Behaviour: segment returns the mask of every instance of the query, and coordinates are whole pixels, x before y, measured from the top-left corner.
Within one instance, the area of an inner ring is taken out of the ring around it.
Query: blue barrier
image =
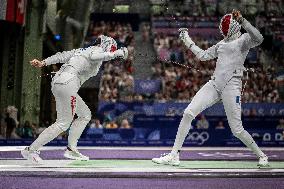
[[[108,102],[100,102],[98,110],[98,113],[103,115],[104,112],[108,112],[114,117],[118,116],[126,111],[133,111],[137,114],[150,115],[148,116],[157,115],[177,115],[181,116],[184,110],[188,105],[190,103],[179,103],[169,102],[165,103],[151,102],[130,102],[132,103],[124,102],[118,102],[114,103]],[[248,116],[253,109],[257,116],[284,116],[284,103],[243,103],[242,106],[242,113]],[[218,103],[205,110],[203,113],[208,116],[225,116],[225,112],[222,103]]]
[[[181,116],[156,116],[138,115],[134,115],[133,121],[133,125],[137,128],[141,127],[142,128],[177,128],[180,122],[181,118]],[[278,117],[244,117],[242,120],[243,125],[245,128],[258,129],[262,130],[263,129],[276,129],[276,127],[279,123],[279,120],[283,117],[276,116]],[[223,122],[224,126],[229,128],[227,120],[228,119],[224,116],[207,116],[207,119],[210,125],[210,127],[214,127],[218,124],[219,120]],[[195,126],[197,120],[199,120],[198,116],[194,121],[193,119],[192,125]]]
[[[224,146],[228,147],[239,146],[244,146],[237,138],[233,137],[229,130],[216,130],[215,131],[209,130],[191,130],[188,136],[185,141],[183,146],[213,146]],[[129,140],[125,139],[117,140],[108,140],[100,139],[92,140],[80,139],[78,143],[79,146],[172,146],[174,142],[174,139],[146,140],[148,139],[134,140]],[[261,130],[263,131],[255,130],[248,130],[252,135],[256,141],[260,146],[271,147],[284,147],[284,140],[283,133],[271,130]],[[33,140],[27,139],[6,139],[8,140],[0,139],[0,146],[27,146],[31,144]],[[47,146],[67,146],[67,140],[54,140],[47,144]]]
[[[172,146],[175,138],[181,117],[179,116],[172,117],[164,116],[154,116],[136,115],[133,120],[134,124],[134,129],[89,129],[86,133],[86,137],[81,139],[78,144],[81,146]],[[242,146],[244,145],[236,138],[232,134],[225,117],[211,116],[206,118],[209,122],[209,129],[198,129],[195,127],[197,120],[193,120],[192,127],[185,141],[184,146]],[[246,129],[253,137],[260,146],[269,146],[284,147],[284,137],[283,130],[276,130],[276,126],[279,118],[266,118],[263,117],[259,118],[243,118],[243,124]],[[31,139],[23,139],[13,140],[10,139],[6,140],[0,140],[0,146],[10,145],[13,146],[30,145],[33,140]],[[67,146],[67,140],[54,140],[47,145],[58,146]],[[221,120],[224,124],[223,128],[215,127]]]

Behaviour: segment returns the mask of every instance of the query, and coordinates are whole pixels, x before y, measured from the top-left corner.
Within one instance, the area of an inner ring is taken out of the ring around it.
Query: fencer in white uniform
[[[44,145],[52,140],[64,131],[65,131],[70,127],[68,139],[68,145],[66,150],[64,156],[71,159],[84,160],[88,160],[88,157],[80,153],[77,149],[77,142],[90,119],[91,119],[91,112],[77,92],[82,84],[91,77],[96,76],[103,61],[106,61],[117,58],[127,59],[128,53],[127,48],[122,48],[117,51],[117,44],[113,38],[102,35],[99,36],[94,45],[87,48],[76,49],[69,51],[60,52],[42,61],[36,60],[31,61],[31,64],[36,67],[40,67],[58,63],[63,63],[60,69],[52,79],[52,92],[55,98],[56,102],[57,117],[56,122],[44,130],[34,142],[29,147],[25,148],[22,152],[23,157],[30,160],[34,163],[38,163],[42,160],[39,156],[39,149]],[[75,112],[79,118],[74,119]]]
[[[252,48],[262,43],[263,37],[260,32],[241,16],[240,12],[235,10],[230,14],[225,15],[222,19],[219,27],[224,39],[206,50],[200,49],[190,38],[186,29],[180,29],[180,38],[185,44],[196,56],[200,61],[205,61],[217,58],[216,67],[212,77],[197,93],[193,98],[191,102],[185,110],[179,126],[174,145],[171,153],[163,155],[159,158],[153,158],[152,161],[156,163],[163,164],[178,165],[180,164],[179,155],[182,145],[189,131],[192,120],[201,112],[221,100],[224,106],[230,128],[235,137],[239,138],[244,144],[256,154],[259,159],[258,166],[264,166],[268,165],[268,158],[259,148],[249,133],[243,127],[241,119],[241,101],[242,79],[244,69],[244,62],[250,48]],[[247,33],[241,34],[240,32],[241,26],[245,29]]]

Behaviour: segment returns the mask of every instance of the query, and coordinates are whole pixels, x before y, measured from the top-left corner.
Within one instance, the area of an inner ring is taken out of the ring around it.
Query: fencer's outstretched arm
[[[108,52],[101,52],[103,53],[96,52],[92,52],[90,55],[90,59],[94,61],[106,61],[110,60],[114,58],[114,53]]]
[[[46,65],[50,65],[58,63],[67,63],[74,55],[77,50],[81,50],[79,49],[74,49],[69,51],[57,52],[56,54],[49,57],[43,60],[43,61],[45,64]]]
[[[211,47],[206,50],[203,50],[196,45],[189,36],[187,31],[183,29],[180,29],[180,38],[185,44],[196,56],[200,61],[205,61],[213,59],[217,57],[217,50],[216,45],[211,46]]]
[[[127,48],[124,47],[120,49],[113,52],[103,52],[99,53],[95,51],[90,54],[90,59],[94,61],[107,61],[111,60],[115,58],[122,57],[120,58],[126,59],[128,55],[128,51]]]
[[[83,49],[74,49],[70,51],[67,51],[59,52],[54,55],[47,58],[41,62],[36,60],[31,61],[31,64],[37,64],[41,65],[38,67],[41,67],[45,65],[47,66],[48,65],[59,63],[66,63],[74,56],[77,51],[81,51]],[[127,48],[124,47],[114,52],[102,52],[94,51],[90,53],[86,53],[85,55],[89,56],[89,58],[93,61],[107,61],[116,58],[120,57],[124,59],[126,59],[128,55],[128,51]]]

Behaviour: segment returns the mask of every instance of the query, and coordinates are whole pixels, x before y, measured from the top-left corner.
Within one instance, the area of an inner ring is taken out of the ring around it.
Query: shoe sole
[[[180,161],[179,163],[172,164],[174,163],[164,162],[159,162],[152,160],[152,162],[157,164],[164,165],[178,166],[180,165]]]
[[[264,168],[266,167],[270,167],[269,162],[267,156],[266,158],[263,162],[266,164],[259,164],[258,162],[257,166],[260,168],[264,167]]]
[[[64,153],[64,157],[69,159],[76,160],[84,161],[88,161],[90,159],[85,159],[72,156],[67,153]]]
[[[260,164],[258,164],[256,165],[260,168],[263,168],[270,167],[269,163],[268,163],[264,165]]]

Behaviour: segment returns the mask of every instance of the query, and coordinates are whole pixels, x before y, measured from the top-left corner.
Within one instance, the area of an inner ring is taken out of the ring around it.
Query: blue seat
[[[121,129],[119,130],[121,138],[124,139],[133,139],[135,135],[135,131],[132,129]]]
[[[94,138],[99,139],[103,137],[104,130],[99,128],[90,128],[87,130],[86,137],[90,139]]]

